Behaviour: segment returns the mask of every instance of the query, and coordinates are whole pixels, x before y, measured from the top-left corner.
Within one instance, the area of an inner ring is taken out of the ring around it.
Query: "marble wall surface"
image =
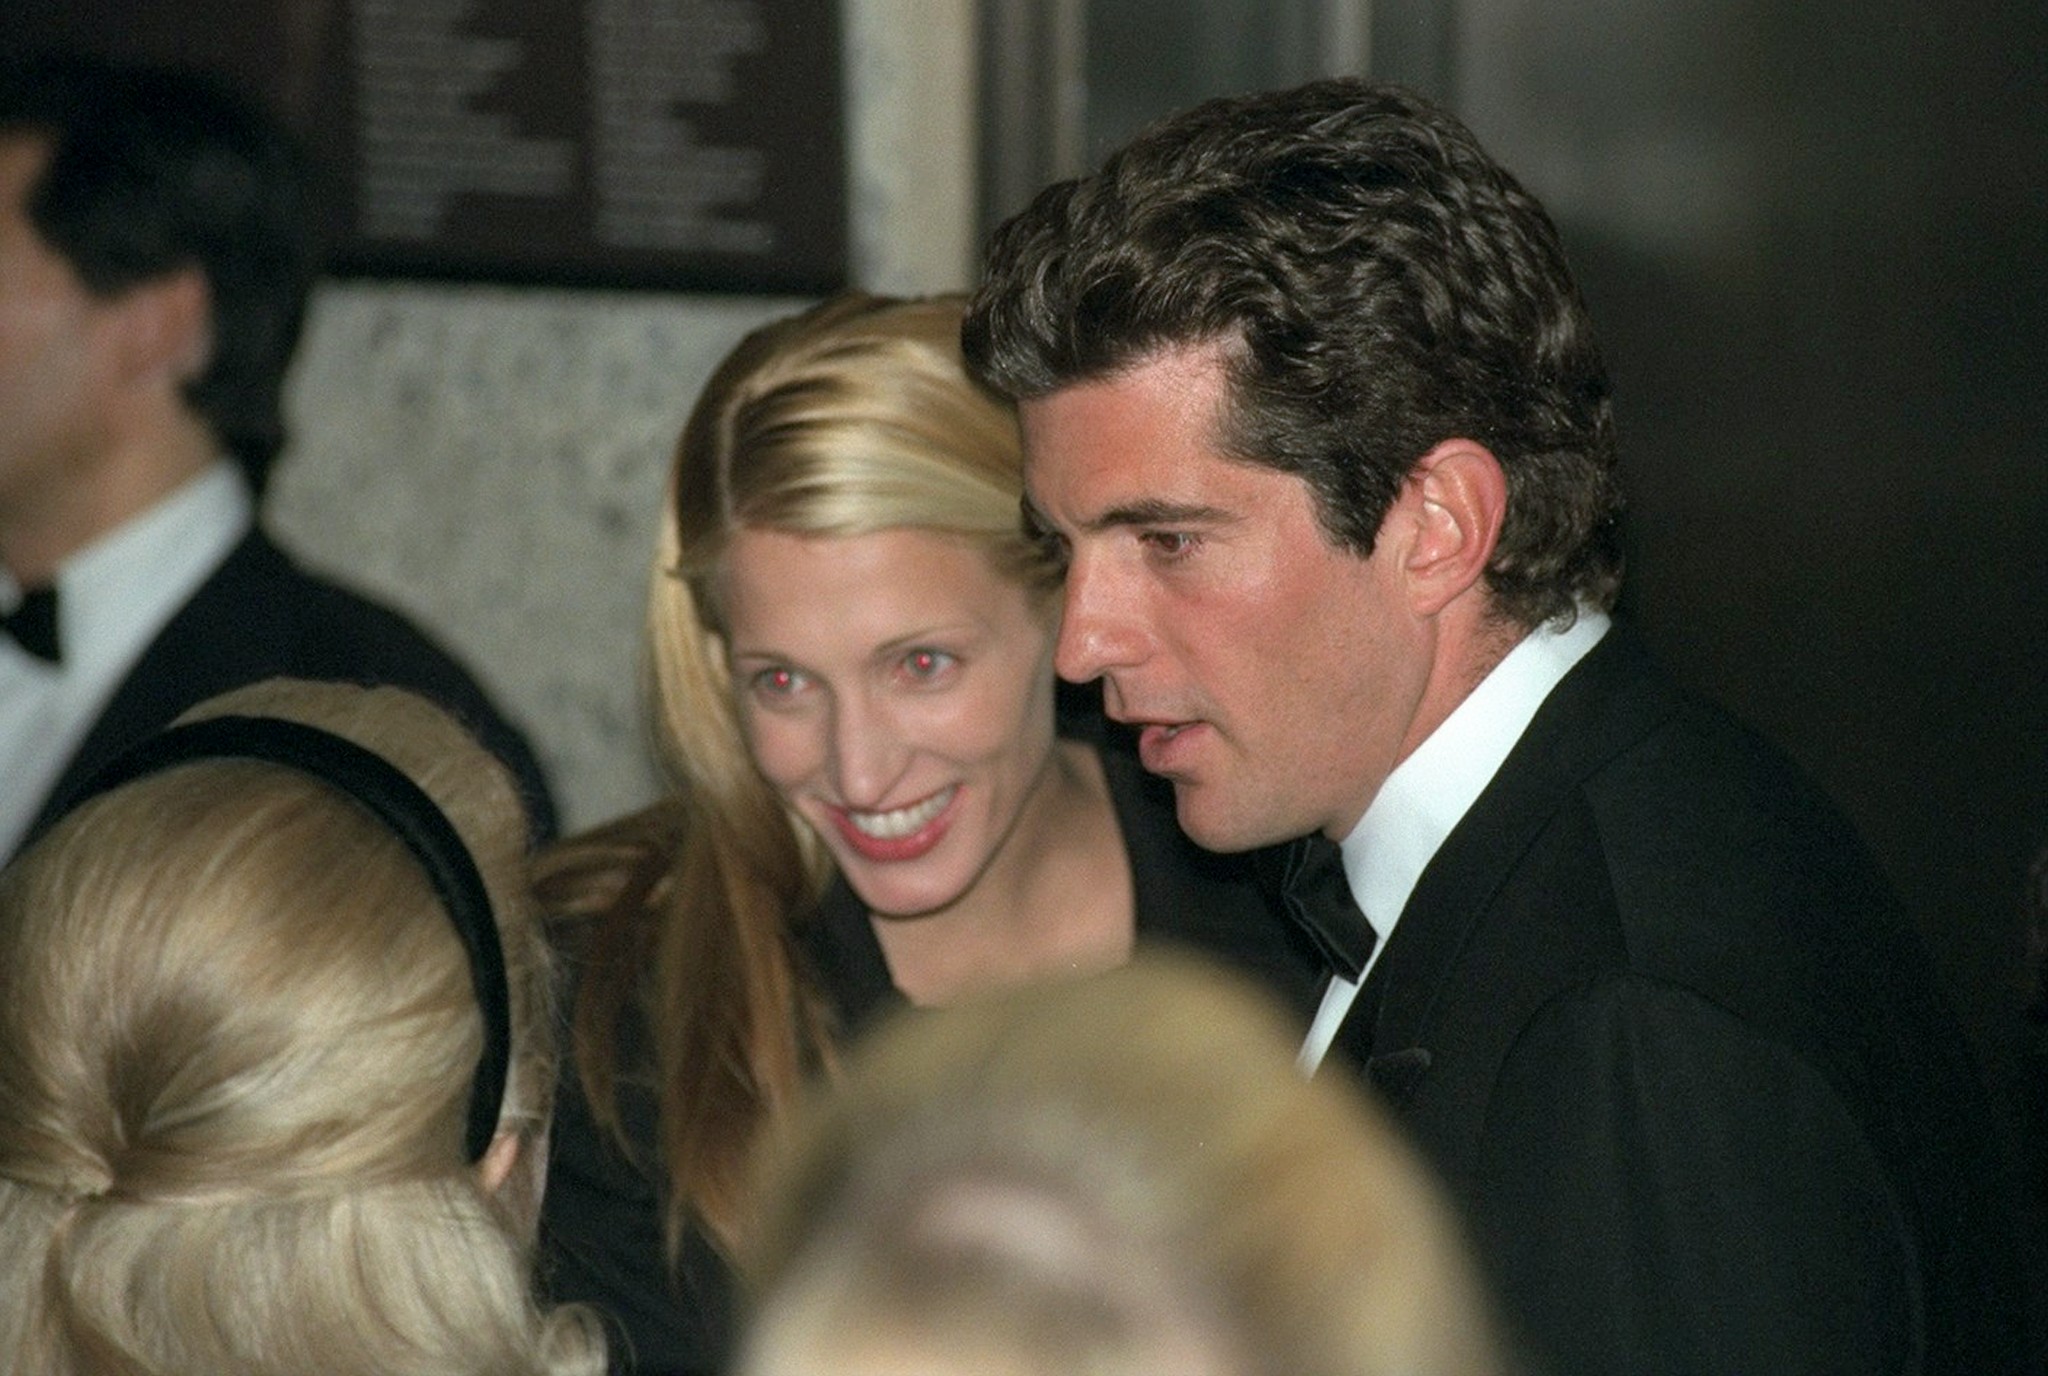
[[[667,456],[697,388],[725,350],[752,325],[800,303],[772,298],[695,298],[348,283],[322,290],[294,382],[296,439],[276,479],[270,518],[282,538],[310,562],[409,611],[470,665],[535,740],[570,825],[594,822],[641,802],[651,793],[638,699],[639,625]]]

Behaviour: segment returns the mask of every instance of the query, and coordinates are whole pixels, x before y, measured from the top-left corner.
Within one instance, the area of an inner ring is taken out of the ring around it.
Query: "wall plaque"
[[[334,268],[343,273],[708,290],[821,293],[845,283],[847,194],[837,0],[179,0],[34,0],[0,17],[0,45],[10,52],[63,41],[126,58],[211,67],[253,87],[297,127],[331,174]]]

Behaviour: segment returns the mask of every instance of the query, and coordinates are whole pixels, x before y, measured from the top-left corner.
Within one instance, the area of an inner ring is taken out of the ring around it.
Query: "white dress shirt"
[[[1388,944],[1415,885],[1440,846],[1486,788],[1552,690],[1611,627],[1606,614],[1583,608],[1569,629],[1558,630],[1548,623],[1527,634],[1448,716],[1388,777],[1342,846],[1346,877],[1354,897],[1379,937],[1357,982],[1334,974],[1299,1055],[1305,1073],[1319,1066],[1361,987]]]
[[[129,671],[166,624],[252,527],[255,506],[239,467],[221,459],[165,499],[72,555],[57,571],[61,664],[50,664],[23,651],[10,637],[0,636],[0,860],[14,852],[58,778]],[[22,589],[0,569],[0,606],[18,603]]]

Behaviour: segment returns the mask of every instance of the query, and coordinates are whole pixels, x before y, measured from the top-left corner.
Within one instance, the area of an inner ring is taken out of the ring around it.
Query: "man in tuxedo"
[[[1915,934],[1847,826],[1782,757],[1723,716],[1675,691],[1610,612],[1621,578],[1616,448],[1608,377],[1552,221],[1451,116],[1410,93],[1343,80],[1210,103],[1154,126],[1090,176],[1052,186],[997,232],[965,329],[970,364],[1022,406],[1030,518],[1069,556],[1058,671],[1103,682],[1110,714],[1137,727],[1144,763],[1174,783],[1181,825],[1205,846],[1236,851],[1310,834],[1326,838],[1344,914],[1320,916],[1297,899],[1333,970],[1302,1054],[1313,1065],[1328,1052],[1368,1074],[1450,1186],[1506,1312],[1539,1368],[1564,1373],[1983,1373],[2027,1370],[2019,1263],[1987,1106],[1970,1056]],[[1297,841],[1295,870],[1314,876],[1316,844]]]
[[[287,134],[251,103],[201,77],[69,56],[32,60],[0,75],[0,755],[0,860],[51,821],[66,795],[124,747],[215,692],[274,675],[391,683],[418,689],[462,714],[522,779],[538,836],[554,828],[547,788],[531,750],[464,668],[396,613],[299,569],[256,525],[255,509],[283,440],[282,389],[316,271],[303,162]]]

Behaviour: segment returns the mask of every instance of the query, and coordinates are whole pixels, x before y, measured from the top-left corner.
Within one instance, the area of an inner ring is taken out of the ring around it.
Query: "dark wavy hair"
[[[51,154],[25,209],[40,238],[65,258],[86,288],[102,298],[192,267],[204,274],[210,294],[214,342],[208,368],[186,386],[186,399],[243,467],[259,495],[285,439],[281,391],[299,336],[320,256],[310,208],[312,177],[303,149],[267,111],[222,82],[199,73],[122,64],[76,53],[33,54],[0,67],[0,134],[47,138]]]
[[[1618,467],[1609,378],[1555,226],[1539,203],[1448,112],[1404,89],[1339,78],[1282,91],[1214,100],[1153,124],[1091,175],[1053,184],[995,233],[962,333],[969,366],[994,388],[1022,400],[1114,374],[1166,349],[1220,343],[1228,360],[1230,399],[1218,444],[1229,457],[1299,476],[1312,490],[1323,529],[1338,547],[1369,554],[1384,515],[1416,461],[1442,440],[1460,436],[1486,445],[1507,475],[1509,511],[1486,578],[1496,613],[1523,626],[1572,615],[1576,603],[1611,606],[1621,579]]]

